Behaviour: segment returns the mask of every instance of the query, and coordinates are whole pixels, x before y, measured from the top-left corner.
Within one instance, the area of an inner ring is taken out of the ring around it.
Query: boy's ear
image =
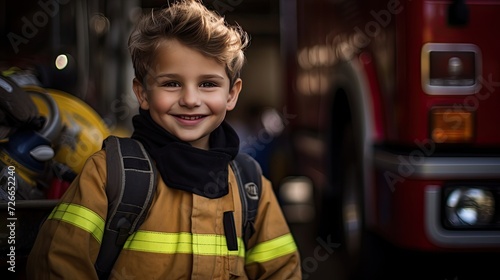
[[[238,98],[240,92],[242,88],[242,81],[239,77],[234,83],[232,88],[230,89],[229,93],[226,107],[227,111],[230,111],[234,109],[236,105]]]
[[[135,94],[138,101],[139,105],[141,109],[147,110],[149,109],[149,105],[147,97],[147,92],[145,88],[141,82],[136,78],[134,78],[133,81],[133,90]]]

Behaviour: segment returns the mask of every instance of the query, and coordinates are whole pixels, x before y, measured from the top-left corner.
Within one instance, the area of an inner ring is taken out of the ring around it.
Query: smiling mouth
[[[203,118],[206,116],[202,115],[191,116],[185,115],[178,115],[175,117],[177,117],[184,120],[198,120]]]

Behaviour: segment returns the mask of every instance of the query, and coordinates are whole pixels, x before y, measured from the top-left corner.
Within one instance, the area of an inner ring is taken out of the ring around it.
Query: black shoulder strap
[[[104,140],[103,147],[106,151],[107,175],[107,179],[106,192],[108,200],[108,211],[105,228],[100,250],[95,265],[96,270],[100,279],[107,279],[111,272],[113,266],[125,242],[130,235],[135,232],[144,220],[147,214],[155,193],[157,182],[155,166],[141,143],[131,138],[121,138],[114,136],[110,136]]]
[[[238,181],[241,203],[242,203],[243,225],[243,234],[245,247],[249,247],[247,245],[248,241],[255,231],[254,222],[257,214],[257,210],[261,193],[262,177],[261,179],[262,171],[256,160],[247,154],[239,152],[234,161],[231,162],[231,166]]]

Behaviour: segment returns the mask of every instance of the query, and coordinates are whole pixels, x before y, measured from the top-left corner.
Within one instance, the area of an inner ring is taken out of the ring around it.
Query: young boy
[[[130,237],[114,265],[110,279],[301,279],[299,253],[269,182],[264,176],[255,225],[256,231],[249,240],[247,249],[240,241],[236,253],[226,247],[223,217],[224,212],[233,212],[237,237],[242,240],[242,207],[235,175],[228,165],[238,152],[239,140],[236,133],[224,120],[227,112],[235,107],[242,85],[239,74],[244,62],[244,51],[249,41],[247,34],[237,26],[227,25],[223,18],[208,10],[196,0],[178,2],[142,18],[129,39],[129,47],[135,71],[133,89],[140,105],[140,112],[133,120],[134,130],[132,138],[139,140],[154,160],[159,174],[157,190],[147,217],[137,233]],[[83,169],[54,211],[59,211],[60,215],[53,215],[42,226],[27,263],[27,275],[29,279],[97,279],[94,264],[100,248],[100,242],[107,212],[105,151],[101,150],[88,159]],[[224,182],[213,189],[214,177],[224,178]]]

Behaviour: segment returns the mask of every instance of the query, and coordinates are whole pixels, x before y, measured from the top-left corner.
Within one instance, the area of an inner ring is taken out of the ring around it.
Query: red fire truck
[[[361,263],[355,261],[370,255],[370,250],[386,241],[398,248],[426,252],[498,252],[500,248],[500,74],[500,32],[496,28],[500,14],[500,0],[443,1],[431,0],[287,0],[282,2],[283,28],[283,43],[286,60],[286,108],[296,116],[288,126],[292,139],[297,172],[311,178],[320,201],[318,224],[327,231],[331,240],[340,243],[339,251],[345,252],[351,265]]]

